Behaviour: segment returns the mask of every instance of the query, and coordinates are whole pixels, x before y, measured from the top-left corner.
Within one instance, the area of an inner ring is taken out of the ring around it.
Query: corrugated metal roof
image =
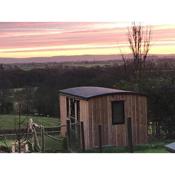
[[[73,96],[75,96],[87,99],[98,96],[108,95],[117,94],[138,94],[138,93],[130,91],[121,90],[117,89],[106,88],[102,87],[85,86],[81,86],[83,87],[77,87],[65,89],[58,91],[62,94],[65,94]]]

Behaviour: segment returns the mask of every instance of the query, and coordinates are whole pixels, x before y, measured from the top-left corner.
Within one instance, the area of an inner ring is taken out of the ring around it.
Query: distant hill
[[[76,56],[63,56],[45,57],[40,57],[22,58],[0,58],[0,62],[1,64],[5,64],[24,63],[52,63],[50,62],[54,63],[69,62],[87,62],[85,61],[92,62],[100,61],[117,60],[122,60],[121,55],[80,55]],[[175,59],[175,55],[151,55],[150,54],[149,59],[158,59],[156,60],[163,59]],[[132,56],[130,55],[125,56],[128,58],[129,58]]]
[[[84,55],[80,56],[63,56],[45,57],[41,57],[23,58],[0,58],[0,63],[6,64],[21,63],[41,63],[54,62],[58,63],[65,62],[76,62],[95,61],[99,61],[116,60],[121,59],[121,56],[119,55]]]

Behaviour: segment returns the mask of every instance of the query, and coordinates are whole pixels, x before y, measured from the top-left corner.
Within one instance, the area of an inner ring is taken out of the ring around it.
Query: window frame
[[[116,101],[111,101],[111,111],[112,117],[111,115],[112,119],[112,125],[126,124],[125,123],[125,101],[123,100],[114,100]],[[114,117],[113,106],[114,103],[120,103],[121,104],[122,102],[123,108],[122,113],[123,111],[122,121],[120,122],[114,122],[114,118],[113,115]]]

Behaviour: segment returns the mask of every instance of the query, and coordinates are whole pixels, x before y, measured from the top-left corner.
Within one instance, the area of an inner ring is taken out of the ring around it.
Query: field
[[[21,116],[21,120],[22,126],[20,127],[25,127],[27,126],[27,122],[28,122],[30,118],[32,118],[34,122],[40,125],[43,125],[45,127],[57,127],[59,124],[59,119],[57,118],[46,117],[26,116]],[[0,129],[15,129],[15,122],[17,125],[18,121],[18,116],[16,115],[0,115]]]

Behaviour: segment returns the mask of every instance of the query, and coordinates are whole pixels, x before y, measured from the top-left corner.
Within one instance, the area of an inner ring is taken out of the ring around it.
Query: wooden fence
[[[49,142],[53,142],[53,146],[55,142],[55,148],[56,146],[56,145],[61,144],[61,141],[63,141],[63,138],[59,137],[59,135],[61,127],[67,127],[67,134],[65,148],[68,152],[85,152],[86,150],[85,139],[84,128],[84,124],[82,121],[71,125],[70,122],[70,120],[67,120],[67,124],[64,126],[48,128],[44,128],[44,136],[43,134],[41,138],[41,142],[45,142],[45,140],[49,140]],[[0,130],[0,136],[6,136],[6,138],[11,137],[15,138],[17,136],[16,133],[20,132],[23,134],[21,135],[28,134],[29,134],[25,128],[21,128],[19,132],[19,130],[11,129],[6,129]],[[132,131],[131,118],[127,118],[127,125],[128,145],[128,152],[132,153],[133,151],[132,135]],[[104,148],[103,143],[103,139],[102,135],[103,125],[98,125],[98,149],[100,153],[102,153]],[[42,147],[42,152],[44,152],[44,150],[47,150],[47,145],[46,145]],[[41,131],[39,130],[37,131],[38,135],[41,135]],[[40,144],[43,145],[45,144]]]

